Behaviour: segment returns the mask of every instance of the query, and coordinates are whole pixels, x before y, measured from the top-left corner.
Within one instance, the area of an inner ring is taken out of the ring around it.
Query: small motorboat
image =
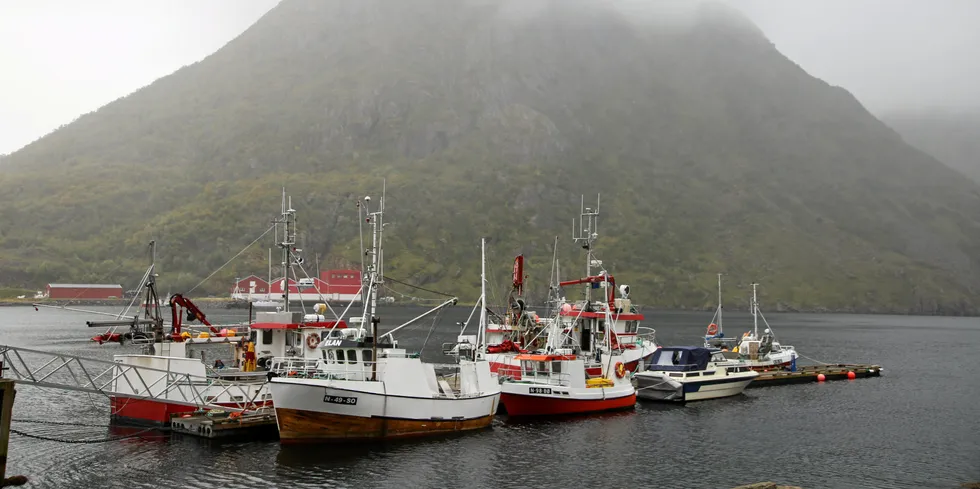
[[[711,399],[739,395],[760,374],[740,362],[725,359],[721,351],[702,347],[663,347],[657,350],[645,370],[634,374],[638,399],[681,402]]]

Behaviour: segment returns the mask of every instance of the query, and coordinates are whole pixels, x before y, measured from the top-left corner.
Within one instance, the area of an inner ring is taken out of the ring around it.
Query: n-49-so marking
[[[329,395],[325,395],[323,401],[327,403],[331,403],[347,405],[356,405],[357,401],[357,397],[333,396]]]

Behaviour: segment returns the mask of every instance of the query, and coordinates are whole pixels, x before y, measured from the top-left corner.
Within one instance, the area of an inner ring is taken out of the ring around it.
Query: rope
[[[797,350],[797,355],[801,357],[822,365],[832,365],[832,363],[823,362],[804,355],[800,353]]]
[[[276,227],[275,223],[259,236],[226,262],[200,282],[185,293],[188,295],[216,274],[248,249]]]
[[[143,434],[150,431],[168,431],[167,429],[151,427],[132,434],[116,437],[107,437],[99,439],[86,439],[80,440],[36,435],[27,433],[10,427],[10,432],[27,438],[71,444],[88,444],[103,443],[122,440],[132,438],[139,437]]]
[[[90,424],[71,422],[63,422],[44,420],[16,419],[16,418],[10,421],[16,422],[29,423],[50,425],[67,426],[89,427],[108,428],[110,425],[102,425]]]
[[[426,337],[422,345],[419,350],[420,355],[424,349],[431,334],[435,327],[439,317],[443,311],[441,310],[434,315],[433,321],[428,332]]]
[[[396,283],[409,287],[431,293],[439,295],[446,297],[456,297],[453,295],[440,292],[414,285],[401,281],[392,278],[387,276],[383,276],[383,280],[389,280]]]

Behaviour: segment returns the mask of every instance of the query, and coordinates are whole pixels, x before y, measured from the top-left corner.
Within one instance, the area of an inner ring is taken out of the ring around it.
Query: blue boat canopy
[[[712,350],[704,347],[686,346],[680,346],[676,347],[664,347],[657,349],[647,366],[647,370],[670,371],[691,371],[704,370],[711,357]]]

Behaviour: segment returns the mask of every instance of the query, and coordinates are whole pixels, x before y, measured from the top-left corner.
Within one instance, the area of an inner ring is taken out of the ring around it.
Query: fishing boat
[[[683,402],[720,398],[738,395],[760,374],[740,362],[728,361],[719,350],[700,347],[662,347],[656,352],[644,371],[636,373],[633,377],[636,383],[638,399]]]
[[[384,201],[382,196],[378,210],[367,214],[372,227],[371,264],[368,268],[370,305],[364,309],[363,323],[370,323],[372,329],[361,337],[343,341],[325,341],[318,346],[320,355],[316,360],[293,364],[282,362],[286,369],[271,379],[270,388],[274,402],[281,443],[385,440],[396,438],[419,437],[482,429],[490,426],[500,398],[500,385],[491,375],[488,362],[483,359],[467,359],[461,356],[455,365],[437,365],[424,362],[417,356],[395,346],[392,334],[415,320],[378,335],[380,319],[377,314],[378,287],[383,279],[381,268]],[[416,319],[457,303],[454,297]]]
[[[271,406],[272,398],[268,388],[268,373],[273,366],[272,359],[316,358],[319,343],[328,338],[343,338],[351,335],[348,324],[340,319],[328,320],[325,315],[328,308],[325,303],[314,305],[314,314],[290,311],[288,306],[277,312],[258,312],[253,323],[221,327],[211,324],[204,313],[189,299],[175,293],[165,302],[171,307],[171,320],[168,330],[161,314],[155,284],[154,245],[150,243],[150,265],[141,280],[145,293],[143,315],[124,320],[120,314],[112,321],[89,321],[87,326],[109,328],[92,339],[101,343],[131,341],[142,348],[140,353],[114,355],[114,360],[119,366],[109,386],[112,420],[133,424],[167,424],[172,416],[201,409],[226,408],[230,410],[250,410]],[[276,221],[284,226],[279,245],[282,249],[284,263],[294,264],[295,213],[283,195],[282,216]]]
[[[514,358],[520,365],[520,376],[501,377],[501,403],[510,417],[586,414],[634,408],[636,400],[636,392],[630,380],[630,376],[621,353],[610,348],[605,349],[605,353],[598,349],[595,356],[576,354],[577,348],[571,347],[569,332],[558,331],[558,322],[552,322],[545,353],[521,353]],[[612,329],[606,329],[607,347],[612,335]]]
[[[599,203],[594,209],[585,207],[583,197],[578,226],[573,220],[573,241],[581,244],[586,251],[586,277],[562,282],[558,274],[557,260],[553,260],[552,281],[549,303],[558,306],[556,316],[543,318],[527,308],[520,295],[523,289],[523,255],[515,258],[511,306],[502,324],[489,324],[485,352],[481,352],[490,363],[494,374],[520,380],[524,374],[519,355],[528,353],[543,354],[549,353],[542,348],[548,341],[547,337],[551,322],[557,323],[567,345],[562,347],[572,348],[576,355],[595,355],[601,350],[621,356],[626,370],[632,372],[642,369],[645,362],[657,348],[654,329],[640,326],[644,317],[630,301],[630,285],[616,286],[615,278],[602,268],[602,262],[594,256],[594,244],[598,237]],[[561,294],[562,288],[575,285],[584,285],[584,299],[574,303],[566,301]],[[592,291],[602,288],[602,298],[592,299]],[[600,375],[594,367],[590,367],[592,376]],[[610,339],[609,343],[603,342],[608,329]],[[459,340],[470,340],[462,335]],[[599,271],[594,274],[592,270],[597,267]],[[447,353],[452,353],[453,349],[447,348]]]
[[[719,336],[721,332],[719,327],[716,331],[713,327],[714,323],[708,326],[708,330],[705,336],[705,346],[721,345],[723,355],[730,360],[738,360],[752,369],[761,371],[785,368],[796,369],[796,359],[800,357],[792,346],[780,344],[768,321],[759,309],[759,302],[757,292],[758,284],[753,283],[752,288],[752,330],[730,340]],[[765,329],[759,335],[759,318],[765,325]],[[713,341],[719,339],[725,340],[720,343]],[[728,345],[734,345],[729,351]]]

